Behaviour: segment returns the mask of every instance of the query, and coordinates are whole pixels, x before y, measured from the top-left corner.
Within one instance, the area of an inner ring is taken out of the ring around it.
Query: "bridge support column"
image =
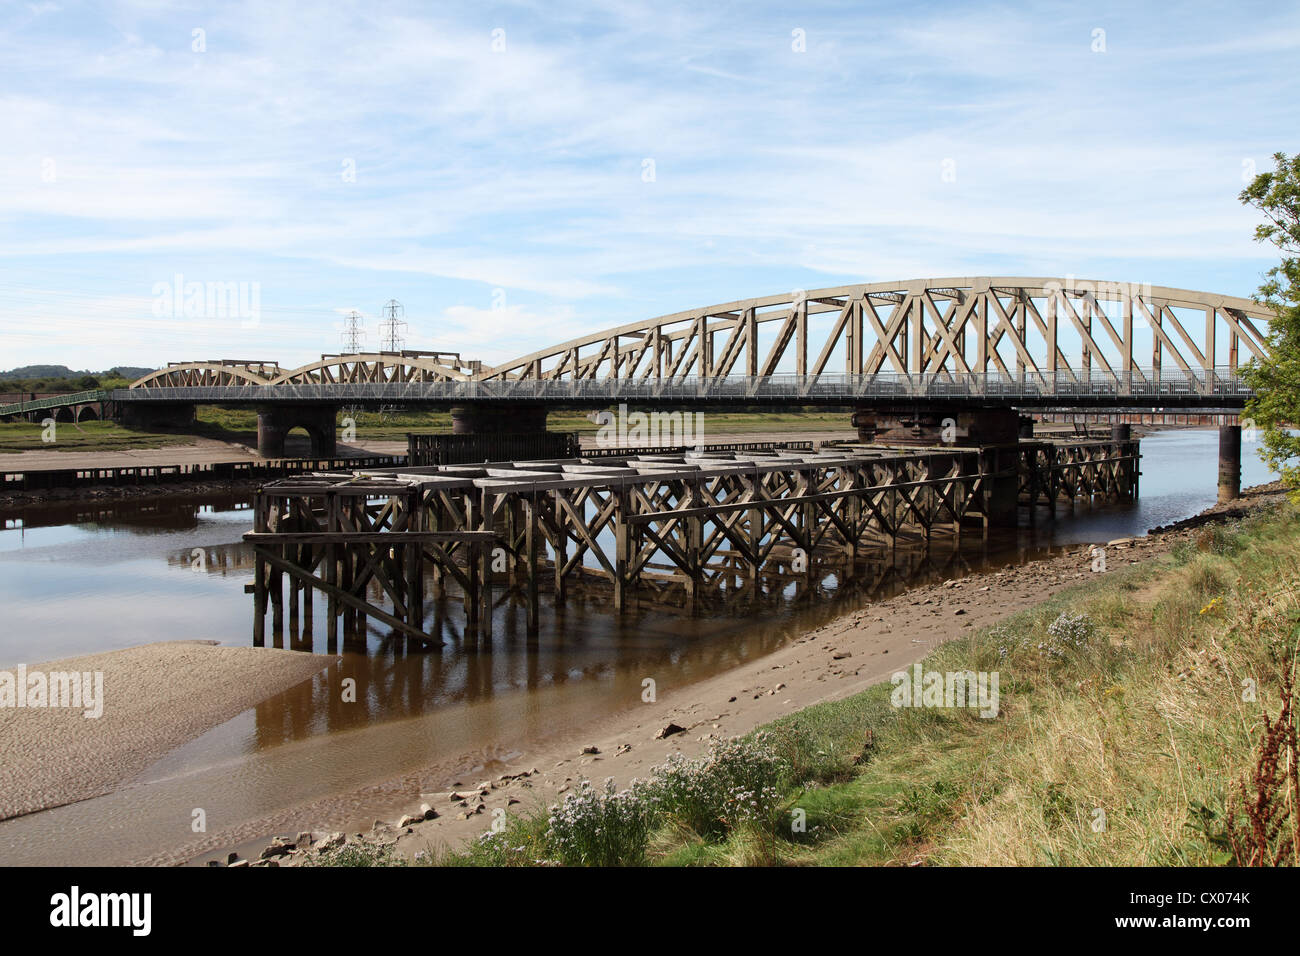
[[[278,405],[265,407],[258,410],[258,454],[264,458],[281,458],[285,456],[285,438],[294,427],[302,427],[309,435],[311,442],[311,458],[332,458],[337,456],[337,442],[335,424],[338,410],[334,405]]]
[[[145,430],[164,429],[183,429],[193,427],[195,420],[195,405],[184,403],[156,402],[123,402],[118,405],[121,423],[126,427]]]
[[[981,447],[981,469],[985,475],[985,493],[983,505],[989,526],[999,528],[1016,527],[1018,518],[1020,463],[1020,449],[1017,443]]]
[[[453,434],[514,433],[545,432],[546,428],[547,410],[545,406],[504,403],[485,403],[452,408]]]
[[[1121,489],[1128,489],[1127,493],[1130,499],[1136,499],[1138,491],[1138,471],[1136,465],[1137,460],[1135,456],[1120,462],[1119,471]],[[1128,423],[1111,423],[1111,442],[1121,450],[1121,454],[1137,454],[1137,445],[1132,440],[1132,426]]]
[[[861,441],[891,445],[928,446],[948,444],[964,446],[1017,443],[1021,427],[1020,416],[1013,408],[950,409],[918,405],[914,406],[862,407],[854,412],[852,420]]]
[[[958,409],[921,405],[883,407],[866,407],[855,410],[853,421],[862,441],[898,446],[934,447],[946,445],[975,446],[980,449],[981,471],[985,474],[983,505],[989,527],[1016,527],[1019,491],[1019,442],[1023,424],[1018,412],[1011,408]]]
[[[1241,425],[1225,425],[1219,427],[1218,496],[1219,503],[1226,503],[1239,497],[1241,486]]]

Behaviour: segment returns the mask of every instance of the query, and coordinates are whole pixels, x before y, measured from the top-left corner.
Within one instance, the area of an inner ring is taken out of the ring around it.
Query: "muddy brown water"
[[[289,634],[269,643],[322,655],[339,663],[185,744],[109,795],[0,823],[0,864],[110,864],[188,858],[193,808],[204,808],[209,832],[229,831],[247,839],[284,828],[270,822],[309,802],[322,807],[319,825],[356,831],[412,805],[421,787],[436,790],[495,771],[551,740],[638,705],[647,676],[664,694],[753,660],[851,607],[917,585],[1029,559],[1049,549],[1134,534],[1196,513],[1214,502],[1217,431],[1196,429],[1159,432],[1142,440],[1142,498],[1136,503],[1087,509],[995,536],[987,545],[968,534],[961,549],[900,547],[896,555],[868,564],[853,583],[829,573],[810,594],[771,580],[765,598],[711,602],[693,612],[645,603],[617,617],[600,591],[575,592],[560,610],[544,598],[540,636],[528,641],[522,606],[500,594],[491,637],[467,642],[460,632],[460,605],[455,595],[430,603],[429,623],[441,623],[442,649],[420,648],[374,624],[330,653],[325,641],[323,604],[316,607],[314,635]],[[243,592],[252,575],[252,555],[240,537],[250,526],[247,495],[212,494],[38,506],[0,512],[0,597],[7,615],[0,641],[0,667],[136,645],[150,640],[207,639],[251,645],[252,598]],[[1270,480],[1250,445],[1243,448],[1244,485]],[[356,681],[357,703],[342,702],[343,678]]]

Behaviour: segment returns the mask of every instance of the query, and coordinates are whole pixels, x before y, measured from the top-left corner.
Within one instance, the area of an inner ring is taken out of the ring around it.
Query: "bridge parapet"
[[[111,397],[122,402],[191,402],[202,404],[311,403],[441,405],[496,402],[597,405],[619,402],[709,406],[792,404],[815,405],[856,405],[923,401],[935,405],[1042,407],[1209,407],[1240,408],[1253,394],[1235,369],[1220,367],[1211,371],[1138,369],[1125,373],[1092,370],[1086,375],[1070,370],[1031,374],[977,373],[904,373],[741,376],[659,379],[533,379],[328,383],[312,382],[272,385],[178,386],[115,390]]]

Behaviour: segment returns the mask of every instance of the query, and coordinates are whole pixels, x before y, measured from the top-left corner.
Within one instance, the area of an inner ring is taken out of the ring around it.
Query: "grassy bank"
[[[86,451],[160,447],[187,443],[198,437],[256,445],[257,413],[251,409],[200,406],[196,410],[195,427],[184,432],[153,432],[126,428],[113,422],[58,423],[55,444],[43,441],[44,429],[39,423],[0,422],[0,454],[43,449]],[[847,413],[811,410],[806,412],[776,413],[751,412],[705,413],[703,419],[705,442],[712,435],[789,431],[794,439],[809,431],[851,431]],[[404,441],[408,431],[449,432],[452,427],[450,412],[420,411],[365,412],[349,412],[355,423],[355,442],[382,441]],[[594,436],[599,427],[582,411],[558,410],[548,415],[548,430]]]
[[[1296,661],[1300,616],[1300,517],[1289,505],[1232,525],[1208,527],[1166,556],[1108,572],[982,632],[947,643],[923,662],[924,671],[999,673],[999,708],[993,719],[968,709],[894,707],[890,684],[792,714],[700,760],[661,768],[620,795],[588,787],[548,814],[511,818],[501,832],[430,862],[453,865],[534,865],[539,862],[686,865],[901,865],[1218,865],[1264,861],[1293,863],[1297,829],[1294,716],[1277,726]],[[352,847],[336,862],[357,865],[399,862],[384,852]]]
[[[1108,573],[982,633],[947,644],[924,662],[924,670],[1000,672],[1000,715],[989,721],[967,711],[896,709],[889,705],[889,686],[793,715],[772,728],[790,741],[795,759],[808,765],[808,785],[790,796],[825,828],[821,839],[780,843],[784,862],[833,864],[1084,865],[1208,865],[1247,861],[1253,847],[1247,808],[1258,803],[1288,817],[1280,832],[1295,834],[1294,780],[1250,781],[1259,760],[1265,713],[1278,716],[1287,675],[1295,666],[1300,608],[1300,520],[1290,508],[1230,526],[1209,528],[1168,556]],[[734,858],[741,846],[719,846],[719,858]],[[858,768],[844,758],[859,746]]]
[[[705,438],[710,434],[728,434],[769,431],[832,430],[851,430],[848,413],[811,410],[796,412],[752,412],[742,411],[702,413]],[[346,413],[355,420],[357,438],[404,438],[407,431],[450,431],[452,426],[451,414],[445,411],[396,411],[384,412],[357,411]],[[201,406],[196,414],[202,427],[233,432],[256,432],[256,414],[251,410]],[[589,419],[585,410],[558,409],[547,415],[548,430],[594,435],[600,426]]]
[[[54,435],[55,441],[51,443],[44,440],[48,433],[42,424],[21,422],[0,422],[0,455],[36,450],[88,451],[151,448],[190,443],[194,437],[188,434],[144,432],[126,428],[112,421],[89,421],[80,423],[57,423]]]

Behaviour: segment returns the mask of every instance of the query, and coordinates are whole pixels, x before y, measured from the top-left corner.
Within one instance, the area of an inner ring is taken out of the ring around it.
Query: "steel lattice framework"
[[[718,378],[735,374],[761,378],[783,371],[812,376],[841,371],[851,375],[1028,374],[1044,383],[1061,372],[1089,380],[1094,369],[1116,377],[1174,366],[1187,373],[1225,368],[1235,373],[1238,363],[1265,354],[1264,336],[1255,322],[1271,318],[1269,310],[1250,300],[1199,292],[1126,283],[1015,277],[1009,278],[950,278],[856,285],[733,302],[610,329],[527,355],[483,372],[481,378]],[[1139,343],[1150,347],[1150,365],[1139,352]],[[1150,329],[1150,340],[1134,333],[1144,327]],[[1074,345],[1072,360],[1062,346]],[[1192,325],[1187,312],[1195,313],[1199,321]]]
[[[474,372],[457,367],[460,357],[445,353],[405,352],[372,352],[321,356],[321,360],[294,369],[284,370],[276,362],[227,360],[214,360],[198,362],[175,362],[132,383],[131,388],[177,388],[319,384],[323,385],[437,382],[467,381],[474,377]]]
[[[1011,383],[1036,395],[1106,393],[1160,396],[1168,380],[1183,382],[1194,393],[1240,397],[1239,365],[1265,355],[1268,308],[1252,300],[1171,288],[1071,279],[1001,277],[936,279],[855,285],[731,302],[607,329],[490,367],[448,353],[384,352],[323,356],[321,360],[288,371],[271,362],[210,361],[172,364],[133,383],[132,389],[166,389],[171,400],[184,399],[186,389],[223,390],[233,400],[280,397],[325,400],[334,392],[392,398],[658,397],[688,383],[703,383],[701,398],[718,384],[746,380],[754,396],[765,395],[767,383],[795,382],[791,394],[815,394],[818,381],[841,380],[849,392],[870,393],[872,382],[887,382],[911,395],[936,391],[979,394],[987,383]]]
[[[147,375],[132,383],[131,388],[175,387],[180,388],[207,387],[224,387],[240,385],[270,385],[282,372],[277,362],[228,360],[209,360],[211,361],[169,363],[167,367]]]

